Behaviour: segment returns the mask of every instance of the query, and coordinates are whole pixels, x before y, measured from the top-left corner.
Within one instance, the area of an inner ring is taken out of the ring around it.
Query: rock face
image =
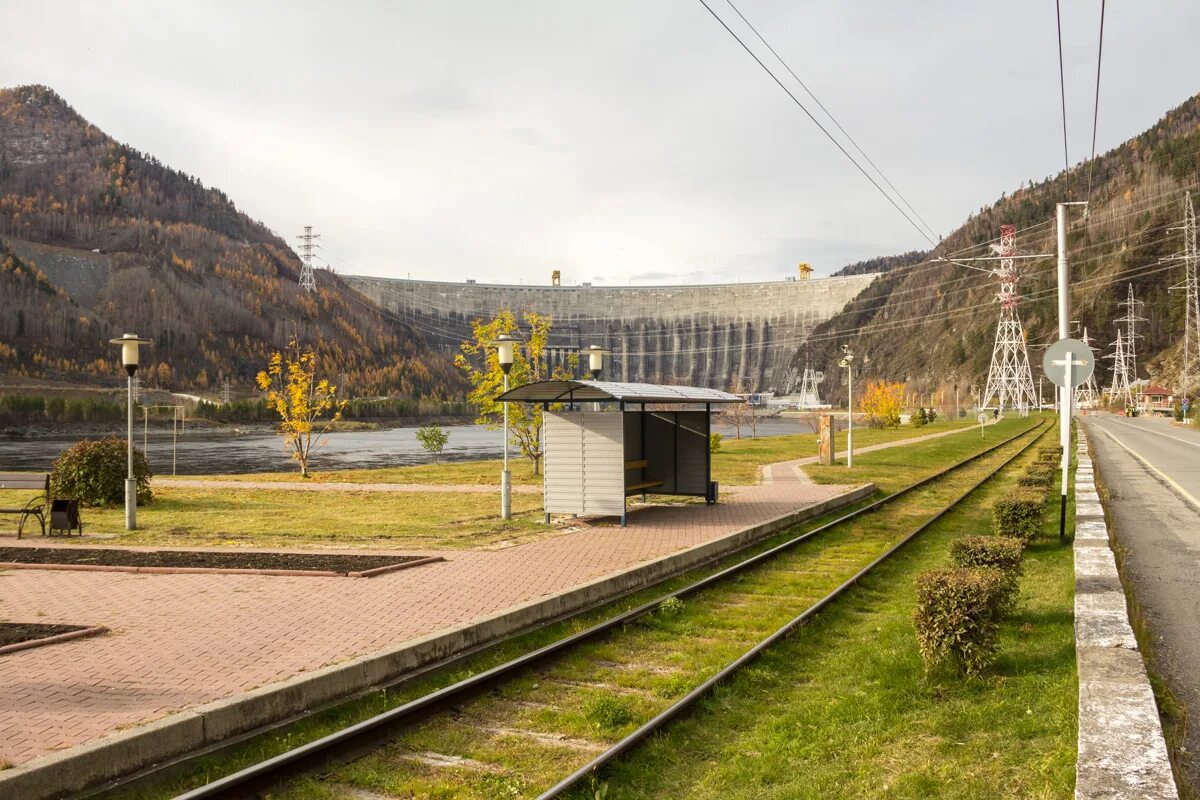
[[[345,276],[347,283],[448,351],[456,351],[458,343],[469,336],[473,319],[489,319],[502,309],[550,314],[554,320],[551,343],[556,359],[596,343],[612,350],[604,375],[612,380],[699,385],[745,392],[774,391],[781,394],[791,392],[798,379],[790,364],[808,328],[833,316],[875,279],[875,274],[776,282],[687,286],[513,286]]]

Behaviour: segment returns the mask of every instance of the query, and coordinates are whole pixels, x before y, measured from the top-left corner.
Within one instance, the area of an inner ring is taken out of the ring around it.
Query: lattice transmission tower
[[[1183,232],[1184,244],[1182,252],[1168,257],[1164,260],[1182,261],[1186,270],[1183,282],[1169,288],[1174,291],[1183,290],[1185,294],[1183,356],[1181,370],[1181,396],[1187,397],[1194,365],[1200,352],[1200,278],[1198,274],[1200,256],[1197,246],[1197,227],[1191,192],[1186,192],[1183,225],[1169,230]]]
[[[1109,403],[1120,403],[1122,407],[1127,408],[1132,407],[1133,401],[1129,369],[1129,361],[1124,339],[1124,331],[1118,328],[1117,340],[1113,343],[1114,352],[1105,358],[1113,361],[1113,369],[1112,378],[1108,392]]]
[[[1074,400],[1076,408],[1086,409],[1094,407],[1100,396],[1100,392],[1095,381],[1095,375],[1094,371],[1082,385],[1076,387]],[[1092,351],[1088,329],[1084,326],[1081,341]]]
[[[1133,287],[1131,282],[1127,288],[1127,300],[1117,305],[1126,309],[1125,314],[1113,321],[1119,326],[1124,326],[1124,345],[1126,360],[1126,369],[1129,385],[1137,384],[1138,378],[1136,340],[1142,336],[1136,332],[1137,324],[1147,320],[1138,314],[1143,302],[1135,298]]]
[[[313,251],[319,247],[316,241],[321,235],[312,233],[312,226],[304,226],[304,233],[296,237],[301,243],[299,247],[302,263],[302,267],[299,279],[299,285],[304,291],[312,292],[316,290],[316,284],[313,266]]]
[[[1001,225],[1000,243],[991,247],[999,258],[999,266],[990,270],[999,280],[1000,313],[988,378],[981,407],[986,407],[994,398],[1001,412],[1007,407],[1024,410],[1037,402],[1022,324],[1017,313],[1019,298],[1016,288],[1018,276],[1015,264],[1015,225]]]
[[[813,326],[809,320],[806,312],[804,342],[805,362],[798,393],[799,399],[797,404],[799,408],[816,408],[822,405],[819,393],[819,384],[824,380],[824,373],[813,368],[810,355],[810,337]]]

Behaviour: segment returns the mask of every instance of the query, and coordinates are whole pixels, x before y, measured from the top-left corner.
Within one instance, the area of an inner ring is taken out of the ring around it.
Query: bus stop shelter
[[[631,495],[655,494],[704,497],[708,505],[718,501],[717,484],[711,480],[711,414],[713,405],[743,402],[742,397],[722,391],[697,387],[581,380],[552,380],[526,384],[500,395],[499,401],[542,404],[545,410],[542,430],[544,505],[547,522],[552,513],[582,515],[620,515],[622,527],[627,524],[627,498]],[[582,404],[593,405],[596,410],[582,410]]]

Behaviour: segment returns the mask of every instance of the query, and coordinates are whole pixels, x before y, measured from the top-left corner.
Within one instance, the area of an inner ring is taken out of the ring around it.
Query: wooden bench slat
[[[648,466],[648,461],[643,459],[644,460],[627,461],[624,466],[625,470],[643,469]]]
[[[640,491],[646,489],[659,487],[664,485],[664,481],[648,481],[646,482],[642,482],[626,486],[626,492]]]

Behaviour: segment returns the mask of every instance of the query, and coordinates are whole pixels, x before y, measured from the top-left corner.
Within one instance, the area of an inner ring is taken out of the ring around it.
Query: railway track
[[[705,577],[540,648],[316,740],[179,795],[180,800],[256,797],[370,797],[375,790],[412,789],[418,794],[455,784],[466,797],[530,796],[547,785],[537,798],[557,798],[590,780],[602,767],[663,727],[798,626],[803,625],[1028,448],[1047,430],[1045,420],[900,490]],[[712,615],[710,621],[689,630],[682,608]],[[800,558],[793,551],[820,536],[823,550]],[[951,490],[947,475],[970,473],[966,490]],[[870,516],[887,505],[891,512],[885,522]],[[867,532],[849,533],[849,521]],[[500,765],[522,764],[519,771]],[[997,452],[1016,444],[1011,454]]]

